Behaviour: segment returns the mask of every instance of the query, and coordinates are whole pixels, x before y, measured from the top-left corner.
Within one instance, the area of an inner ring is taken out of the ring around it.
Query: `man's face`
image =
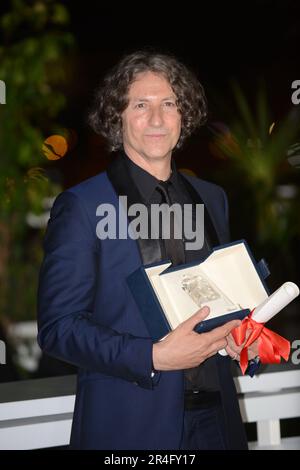
[[[162,159],[170,157],[173,149],[176,145],[180,136],[181,126],[181,117],[176,104],[176,97],[169,83],[163,76],[155,74],[151,72],[146,72],[138,75],[137,79],[132,83],[129,89],[129,103],[122,115],[123,135],[123,143],[124,149],[128,156],[134,159],[142,157],[148,161]]]

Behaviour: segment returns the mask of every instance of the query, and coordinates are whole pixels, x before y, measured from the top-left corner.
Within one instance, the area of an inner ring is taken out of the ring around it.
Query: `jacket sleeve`
[[[157,376],[153,381],[151,377],[152,365],[152,342],[151,338],[136,337],[129,334],[122,334],[96,322],[93,313],[99,255],[96,236],[93,232],[91,223],[86,211],[77,195],[71,192],[65,191],[58,196],[53,206],[48,224],[44,241],[44,250],[45,254],[40,271],[38,293],[38,343],[44,352],[59,359],[70,363],[80,368],[113,376],[137,383],[143,387],[151,389],[157,381]]]

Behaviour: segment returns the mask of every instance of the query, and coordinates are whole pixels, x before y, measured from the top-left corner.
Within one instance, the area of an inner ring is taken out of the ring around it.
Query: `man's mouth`
[[[146,134],[146,137],[150,137],[155,138],[165,137],[167,135],[165,134]]]

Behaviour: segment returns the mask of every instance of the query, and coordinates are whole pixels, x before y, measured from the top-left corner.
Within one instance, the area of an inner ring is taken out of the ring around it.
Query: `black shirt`
[[[126,156],[125,158],[131,178],[132,178],[140,194],[143,201],[148,208],[152,204],[162,204],[162,197],[161,193],[157,188],[160,181],[152,175],[140,167]],[[199,366],[185,371],[185,390],[205,390],[209,391],[218,389],[218,381],[216,373],[216,369],[214,355]],[[183,204],[193,204],[191,197],[181,179],[182,177],[178,172],[174,161],[172,158],[171,165],[172,172],[168,180],[169,184],[169,193],[173,204],[177,203],[183,206]],[[210,251],[206,241],[201,249],[191,250],[184,250],[185,258],[186,263],[206,258]],[[162,260],[166,259],[166,252],[164,244],[164,239],[160,238],[162,256]]]

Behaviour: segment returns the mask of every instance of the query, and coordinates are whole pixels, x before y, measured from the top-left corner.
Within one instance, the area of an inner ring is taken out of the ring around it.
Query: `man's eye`
[[[141,109],[145,108],[146,104],[145,106],[145,103],[139,103],[135,106],[137,109]]]
[[[166,102],[165,103],[166,107],[174,107],[177,105],[173,102],[168,101]]]

